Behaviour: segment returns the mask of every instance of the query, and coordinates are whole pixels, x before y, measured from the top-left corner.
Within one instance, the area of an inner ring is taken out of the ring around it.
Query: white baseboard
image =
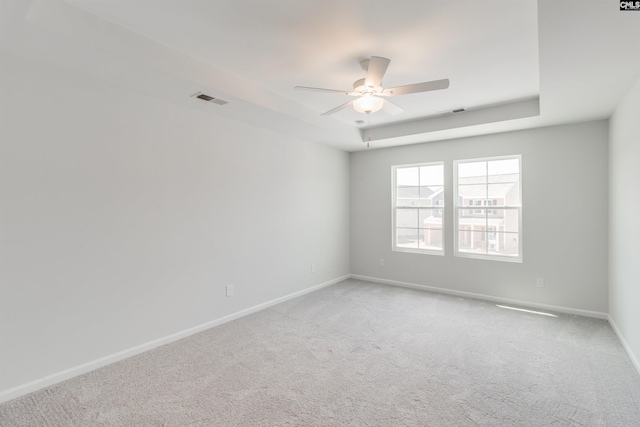
[[[448,289],[366,276],[350,274],[314,286],[237,312],[159,339],[62,371],[4,391],[0,393],[0,403],[7,401],[97,369],[104,366],[153,349],[239,318],[259,311],[280,303],[334,284],[349,278],[360,280],[434,292],[457,296],[547,310],[563,313],[580,315],[608,320],[623,346],[636,370],[640,373],[640,362],[629,346],[613,320],[608,314],[599,312],[536,303]]]
[[[589,317],[604,319],[608,319],[607,313],[565,307],[552,305],[542,304],[487,295],[454,290],[450,289],[398,281],[372,277],[351,274],[350,278],[402,287],[429,291],[456,296],[515,305],[522,307],[541,309],[562,313],[579,315]]]
[[[525,301],[516,300],[454,290],[430,286],[378,278],[352,274],[348,277],[355,279],[390,285],[415,289],[424,290],[456,296],[465,297],[520,306],[547,310],[562,313],[573,314],[608,320],[635,368],[640,376],[640,360],[634,353],[610,315],[606,313],[572,308],[552,305],[533,303]]]
[[[334,284],[349,278],[349,274],[293,293],[240,311],[205,323],[171,335],[122,351],[95,360],[18,386],[4,391],[0,392],[0,403],[5,402],[91,371],[115,362],[131,357],[211,328],[259,311],[280,303],[303,295]]]
[[[634,366],[640,376],[640,361],[638,357],[634,353],[631,348],[628,344],[621,332],[610,315],[608,315],[608,320],[613,329]]]

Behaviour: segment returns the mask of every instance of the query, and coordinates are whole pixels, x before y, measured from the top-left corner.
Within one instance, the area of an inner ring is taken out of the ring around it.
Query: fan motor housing
[[[371,86],[369,87],[365,86],[365,78],[363,78],[356,80],[353,84],[353,91],[361,94],[368,93],[373,93],[377,94],[381,92],[383,87],[379,86]]]

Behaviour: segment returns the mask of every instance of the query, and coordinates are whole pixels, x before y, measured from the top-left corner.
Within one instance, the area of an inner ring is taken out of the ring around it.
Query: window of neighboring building
[[[399,251],[438,254],[443,255],[443,240],[444,186],[444,169],[443,162],[411,165],[394,166],[392,170],[393,180],[393,215],[393,250]]]
[[[522,249],[521,226],[522,221],[521,156],[509,156],[506,157],[454,161],[454,199],[455,221],[454,234],[455,248],[454,252],[456,256],[522,262]]]

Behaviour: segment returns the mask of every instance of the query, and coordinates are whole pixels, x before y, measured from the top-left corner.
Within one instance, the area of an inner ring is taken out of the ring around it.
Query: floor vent
[[[219,105],[223,105],[228,104],[228,101],[223,100],[203,93],[202,92],[198,92],[191,96],[194,97],[204,101],[213,103]]]

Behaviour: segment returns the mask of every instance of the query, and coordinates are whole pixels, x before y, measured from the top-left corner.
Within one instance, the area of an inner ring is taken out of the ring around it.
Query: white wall
[[[38,64],[5,55],[2,59],[1,95],[1,208],[0,393],[95,360],[167,336],[349,274],[349,195],[348,154],[328,147],[286,137],[148,97],[130,93]],[[225,298],[224,285],[235,284],[235,296]],[[310,264],[316,263],[317,273],[310,273]]]
[[[640,78],[615,111],[610,120],[609,179],[609,226],[610,232],[609,245],[610,251],[609,262],[609,312],[610,318],[640,373],[640,224],[639,220],[640,204]]]
[[[374,149],[351,154],[351,274],[477,294],[489,297],[511,299],[539,305],[563,307],[587,314],[606,316],[607,308],[607,152],[608,128],[606,120],[586,123],[530,130],[384,149]],[[453,257],[452,160],[507,155],[522,154],[523,210],[523,264]],[[446,256],[441,256],[396,252],[391,251],[391,166],[432,161],[445,161],[446,211]],[[535,287],[536,277],[545,277],[546,288]],[[379,267],[379,258],[385,258],[385,267]]]

